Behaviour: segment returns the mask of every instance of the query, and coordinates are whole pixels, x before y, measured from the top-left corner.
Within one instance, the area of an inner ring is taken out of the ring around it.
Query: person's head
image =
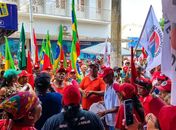
[[[89,68],[90,66],[90,75],[95,78],[98,76],[99,65],[96,63],[90,63]]]
[[[142,79],[140,80],[136,80],[135,82],[137,86],[138,90],[138,94],[143,97],[146,97],[149,93],[152,88],[152,82],[148,79]]]
[[[36,75],[38,75],[40,72],[40,67],[37,63],[36,65],[35,63],[34,68],[33,70]]]
[[[114,72],[112,68],[108,67],[106,68],[105,68],[103,72],[102,77],[106,84],[112,85],[111,84],[113,83],[114,79]]]
[[[137,75],[140,76],[143,72],[143,68],[141,66],[137,66],[136,69]]]
[[[17,82],[18,78],[18,74],[22,72],[20,71],[18,71],[14,69],[8,69],[10,70],[6,70],[3,76],[7,85],[12,85],[12,84]]]
[[[77,80],[75,79],[77,79],[76,72],[74,69],[72,69],[69,74],[69,78]]]
[[[56,71],[56,73],[55,77],[56,81],[63,81],[67,76],[67,70],[63,68],[60,68],[60,69]]]
[[[128,60],[124,60],[124,66],[128,66],[129,68],[130,64],[130,61]]]
[[[87,67],[84,63],[82,66],[81,64],[81,70],[84,74],[86,72],[88,68]]]
[[[22,85],[26,84],[28,81],[28,77],[32,75],[27,72],[28,71],[23,70],[22,71],[18,76],[19,78],[18,77],[18,82]]]
[[[40,118],[41,114],[42,108],[40,104],[40,102],[38,98],[35,94],[30,92],[26,91],[24,92],[19,92],[11,97],[3,101],[0,105],[0,109],[1,109],[7,113],[8,117],[9,118],[16,122],[23,124],[34,125],[36,121]]]
[[[124,83],[120,85],[115,87],[116,88],[114,88],[118,95],[119,99],[123,101],[124,100],[128,99],[133,98],[133,97],[135,94],[135,88],[132,84],[128,83]]]
[[[49,87],[50,88],[51,87],[50,80],[51,79],[49,74],[46,72],[42,72],[36,77],[34,85],[37,92],[38,93],[46,93]]]
[[[156,87],[160,92],[160,98],[162,98],[164,100],[167,95],[171,92],[171,81],[169,80],[162,82],[160,86],[156,86]]]

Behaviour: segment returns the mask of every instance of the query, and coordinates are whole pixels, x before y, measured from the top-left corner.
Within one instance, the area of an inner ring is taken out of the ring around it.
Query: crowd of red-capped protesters
[[[103,60],[102,56],[94,62],[85,62],[83,59],[78,61],[80,71],[80,75],[78,79],[76,70],[70,68],[69,66],[65,68],[63,66],[63,61],[60,61],[59,69],[54,72],[49,66],[46,70],[40,70],[40,66],[36,65],[33,68],[33,76],[35,79],[33,84],[29,84],[28,79],[31,75],[27,71],[23,70],[22,71],[10,69],[11,70],[1,71],[0,102],[0,130],[33,130],[37,129],[48,130],[102,130],[106,129],[107,130],[135,130],[139,129],[141,130],[145,129],[150,130],[176,130],[176,107],[171,105],[170,104],[171,80],[166,76],[161,74],[160,65],[149,72],[145,71],[146,65],[146,59],[141,58],[135,61],[135,65],[137,74],[137,77],[133,83],[131,83],[131,69],[130,60],[127,58],[123,60],[123,67],[117,67],[112,68],[104,66]],[[124,104],[129,98],[132,102],[133,121],[129,126],[126,121],[125,105]]]

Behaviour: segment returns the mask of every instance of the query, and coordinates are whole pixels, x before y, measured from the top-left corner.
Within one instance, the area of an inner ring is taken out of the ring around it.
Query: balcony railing
[[[67,3],[67,2],[61,4],[61,3],[56,2],[56,0],[45,0],[45,3],[44,0],[33,0],[32,9],[34,14],[39,14],[50,15],[66,17],[71,17],[71,3]],[[107,22],[110,22],[111,20],[111,10],[105,9],[100,9],[87,6],[81,6],[75,5],[75,6],[77,17],[78,18],[92,20]],[[18,9],[20,12],[29,13],[29,0],[18,0],[20,1],[18,5]]]

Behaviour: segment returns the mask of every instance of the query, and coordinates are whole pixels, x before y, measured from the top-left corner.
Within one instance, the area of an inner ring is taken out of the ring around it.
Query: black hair
[[[79,116],[80,107],[79,103],[78,105],[71,104],[67,106],[63,106],[64,110],[65,110],[64,114],[64,118],[65,120],[68,124],[69,128],[74,128],[72,129],[77,128],[79,121],[79,118],[78,119],[78,120],[75,120],[76,117],[80,117]]]
[[[41,93],[45,93],[48,89],[49,88],[51,87],[50,83],[50,79],[51,79],[49,74],[45,72],[43,72],[38,75],[37,76],[35,80],[35,81],[34,85],[37,91],[37,92]]]

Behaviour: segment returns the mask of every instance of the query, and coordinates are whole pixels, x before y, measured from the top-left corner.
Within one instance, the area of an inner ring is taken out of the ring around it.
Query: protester
[[[117,66],[113,68],[115,79],[116,82],[121,84],[122,83],[121,72],[122,68],[121,68]]]
[[[0,129],[3,130],[36,130],[34,127],[35,122],[40,118],[41,114],[42,106],[41,108],[40,102],[36,95],[34,93],[26,92],[20,92],[9,98],[4,100],[0,105],[0,109],[1,109],[6,112],[6,115],[3,120],[0,120]]]
[[[90,69],[90,74],[88,76],[84,77],[81,83],[80,84],[80,90],[82,94],[82,106],[84,110],[89,110],[90,106],[94,103],[101,101],[104,94],[105,88],[105,84],[103,80],[99,77],[98,76],[98,66],[99,68],[98,64],[94,63],[92,63],[89,65]]]
[[[77,83],[78,79],[76,73],[76,72],[73,68],[69,73],[68,82],[71,82],[73,84],[71,85],[78,86],[79,86],[78,81]]]
[[[86,65],[84,64],[82,65],[81,66],[81,75],[83,79],[87,74],[87,69],[88,69]]]
[[[62,97],[61,94],[54,92],[48,92],[48,89],[51,87],[50,82],[50,76],[49,74],[45,72],[42,72],[36,77],[35,82],[35,86],[36,92],[42,104],[41,104],[43,109],[42,110],[42,115],[38,121],[36,122],[35,127],[38,129],[36,130],[40,130],[44,124],[47,119],[55,114],[60,113],[62,108],[62,104],[61,101]]]
[[[18,74],[22,72],[21,71],[17,71],[13,69],[8,69],[10,70],[6,70],[3,77],[4,77],[4,80],[1,86],[0,91],[0,103],[8,97],[14,94],[19,91],[20,91],[21,87],[17,82],[18,79],[17,78]]]
[[[27,72],[28,71],[22,70],[20,74],[18,76],[18,82],[21,86],[22,87],[21,91],[33,91],[33,89],[32,87],[28,82],[29,75],[30,76],[32,75]]]
[[[105,116],[106,125],[108,126],[108,130],[115,130],[115,119],[116,113],[118,110],[119,105],[119,101],[116,93],[114,89],[114,86],[119,84],[114,82],[114,74],[113,69],[108,67],[109,68],[104,69],[104,72],[102,76],[103,79],[106,84],[106,90],[104,96],[104,102],[99,102],[105,105],[106,110],[101,112],[97,113],[100,117]]]
[[[166,101],[164,102],[170,104],[170,100],[169,96],[170,98],[171,86],[171,81],[169,80],[162,82],[160,86],[156,86],[156,87],[160,92],[159,93],[159,97],[164,101]]]
[[[67,85],[65,79],[67,77],[67,73],[66,69],[62,68],[60,68],[60,69],[56,71],[55,77],[53,82],[52,83],[51,87],[53,88],[55,92],[57,92],[61,94],[63,94],[63,90],[66,85]]]
[[[53,116],[47,120],[42,129],[43,130],[55,130],[59,129],[66,130],[70,129],[77,130],[104,130],[103,124],[102,123],[100,119],[94,114],[90,112],[80,109],[81,95],[78,88],[74,86],[70,85],[65,88],[63,94],[63,99],[62,101],[64,110],[65,111]]]
[[[133,114],[135,114],[136,118],[142,123],[144,123],[144,111],[140,102],[139,101],[137,95],[136,97],[135,88],[132,84],[127,83],[123,83],[122,85],[114,87],[114,88],[116,91],[121,102],[116,118],[116,125],[115,127],[121,130],[124,130],[125,128],[122,124],[123,119],[125,118],[124,115],[124,106],[123,102],[128,99],[132,99],[133,103]]]

